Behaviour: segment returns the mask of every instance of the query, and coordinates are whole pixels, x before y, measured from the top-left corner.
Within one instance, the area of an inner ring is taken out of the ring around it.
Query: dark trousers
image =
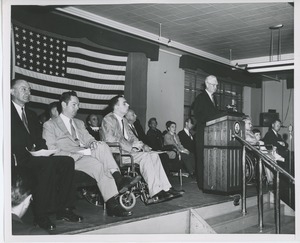
[[[167,153],[160,153],[159,156],[161,160],[162,164],[166,174],[169,175],[170,175],[170,172],[177,172],[181,169],[183,168],[182,161],[178,160],[178,158],[172,159],[170,159]]]
[[[74,206],[75,197],[74,174],[74,161],[71,157],[63,156],[53,156],[51,157],[30,157],[26,164],[22,166],[30,170],[33,177],[34,184],[32,189],[33,199],[33,208],[35,217],[43,216],[49,213],[56,212],[65,208]]]
[[[192,153],[189,154],[181,153],[181,160],[182,160],[184,165],[186,169],[189,174],[194,174],[195,172],[195,155]]]

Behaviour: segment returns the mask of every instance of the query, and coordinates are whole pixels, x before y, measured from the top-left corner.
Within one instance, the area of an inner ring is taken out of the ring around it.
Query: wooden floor
[[[73,223],[56,220],[54,215],[50,217],[56,225],[56,230],[51,234],[76,234],[113,225],[122,224],[159,215],[163,215],[177,211],[184,210],[189,208],[200,207],[216,204],[223,202],[233,201],[233,195],[218,195],[210,193],[204,193],[200,190],[199,190],[195,181],[189,178],[184,177],[182,189],[184,189],[186,193],[182,197],[165,202],[146,206],[144,204],[139,198],[137,201],[136,206],[132,209],[133,215],[125,218],[113,217],[107,217],[102,207],[97,207],[88,203],[85,199],[78,199],[76,203],[76,208],[74,212],[84,217],[83,223]],[[15,229],[14,234],[30,235],[49,234],[38,227],[34,227],[32,223],[33,220],[30,208],[23,218],[24,226],[21,230]],[[256,191],[255,186],[247,186],[247,196],[252,196],[256,195]],[[170,182],[176,189],[180,189],[179,181],[177,177],[171,177]]]

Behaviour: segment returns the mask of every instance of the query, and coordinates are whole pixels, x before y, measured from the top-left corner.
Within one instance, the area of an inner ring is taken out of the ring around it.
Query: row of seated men
[[[147,146],[141,141],[137,139],[129,128],[127,120],[122,118],[128,112],[129,106],[123,96],[115,96],[110,103],[111,112],[104,118],[102,124],[104,141],[98,141],[88,133],[83,121],[75,118],[79,107],[79,100],[75,91],[70,91],[62,94],[59,101],[59,116],[44,123],[42,131],[39,127],[38,119],[35,113],[27,108],[26,104],[30,101],[30,85],[26,80],[14,79],[11,83],[11,135],[12,171],[16,168],[29,170],[35,181],[32,188],[34,223],[44,229],[51,231],[55,230],[56,226],[49,218],[49,214],[56,213],[57,220],[64,220],[74,222],[81,222],[83,217],[73,213],[75,198],[74,175],[75,170],[83,171],[95,179],[99,189],[106,204],[108,216],[126,217],[132,215],[131,211],[125,210],[116,199],[117,195],[128,190],[142,178],[138,176],[133,178],[123,177],[109,147],[105,142],[118,142],[124,152],[130,153],[133,157],[135,163],[139,164],[141,174],[148,186],[150,197],[155,198],[154,202],[160,202],[181,196],[182,192],[174,189],[170,184],[157,153],[147,152]],[[42,149],[55,151],[53,156],[34,155],[33,151],[39,151],[43,153]],[[81,153],[89,148],[90,154]]]
[[[245,137],[248,142],[253,145],[272,145],[274,149],[275,148],[277,153],[284,158],[286,158],[288,154],[288,143],[285,141],[283,139],[279,132],[281,128],[281,121],[278,119],[274,119],[271,124],[271,126],[268,131],[262,139],[261,133],[259,129],[253,129],[252,131],[252,121],[251,117],[247,116],[243,118],[243,120],[245,124]]]
[[[245,124],[245,137],[246,141],[253,145],[257,145],[260,150],[272,150],[272,158],[282,167],[287,170],[290,174],[292,169],[285,166],[288,164],[289,156],[288,144],[286,142],[279,133],[281,126],[281,121],[278,119],[274,119],[271,124],[271,126],[268,131],[262,139],[261,132],[259,129],[252,129],[252,120],[250,116],[244,116],[243,120]],[[265,166],[264,167],[267,182],[269,185],[273,185],[274,176],[270,169]],[[280,163],[284,161],[286,163]]]
[[[129,109],[125,115],[129,127],[135,137],[144,143],[143,151],[165,151],[165,153],[160,153],[159,155],[165,171],[168,176],[171,171],[179,171],[180,168],[188,172],[182,174],[194,178],[195,168],[195,139],[192,134],[194,125],[192,118],[187,118],[185,121],[185,127],[176,135],[176,123],[172,121],[168,121],[166,124],[166,130],[162,133],[157,127],[158,124],[156,118],[150,118],[148,122],[149,129],[146,135],[135,113],[132,109]],[[97,114],[89,114],[86,118],[86,127],[89,133],[98,141],[103,141],[104,137],[102,128],[100,125],[103,118],[101,120]],[[59,116],[58,108],[59,102],[54,102],[49,105],[48,110],[42,114],[47,114],[48,119],[53,119]],[[40,121],[42,125],[47,120]]]
[[[194,178],[195,168],[195,140],[192,134],[193,121],[190,117],[185,120],[185,127],[176,135],[176,123],[172,121],[168,121],[166,124],[166,130],[163,134],[157,127],[158,124],[156,118],[149,119],[148,124],[149,130],[146,134],[135,113],[131,108],[125,115],[129,127],[135,137],[144,143],[143,151],[165,151],[165,153],[160,153],[159,155],[165,171],[168,175],[172,172],[182,169],[187,172],[182,174]],[[94,138],[99,141],[104,139],[103,130],[99,125],[100,124],[98,116],[95,114],[89,114],[86,119],[87,129]]]

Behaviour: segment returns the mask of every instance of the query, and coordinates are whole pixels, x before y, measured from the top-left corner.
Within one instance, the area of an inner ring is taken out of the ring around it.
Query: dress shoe
[[[167,192],[162,190],[163,191],[161,191],[153,196],[151,199],[149,199],[147,204],[153,204],[162,202],[170,200],[174,197],[171,193]]]
[[[139,176],[137,176],[133,178],[129,177],[123,177],[117,185],[119,192],[119,194],[122,194],[129,190],[129,189],[135,185],[141,180],[141,176],[137,175]]]
[[[56,228],[55,224],[50,221],[49,217],[45,216],[38,216],[40,217],[36,217],[35,220],[34,225],[39,226],[39,227],[48,231],[54,231]]]
[[[132,215],[132,212],[130,211],[125,210],[121,205],[116,204],[116,205],[108,207],[107,208],[107,214],[108,216],[117,217],[127,217]]]
[[[58,220],[64,220],[70,222],[82,222],[83,218],[84,217],[75,214],[71,209],[67,208],[62,211],[58,212],[56,218]]]
[[[180,194],[181,195],[182,195],[186,192],[183,190],[176,190],[175,188],[171,187],[168,192],[169,192],[174,195]]]

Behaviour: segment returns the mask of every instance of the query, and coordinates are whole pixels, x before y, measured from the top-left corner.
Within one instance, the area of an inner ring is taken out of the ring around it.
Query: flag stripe
[[[112,75],[123,75],[123,76],[125,80],[124,74],[125,76],[125,71],[113,70],[97,68],[86,65],[84,65],[76,63],[68,63],[67,66],[67,68],[72,68],[81,70],[83,69],[89,72],[91,72],[98,73],[99,75],[103,74],[104,76],[105,74]]]
[[[77,92],[83,92],[92,94],[107,95],[113,95],[111,96],[120,95],[124,93],[123,89],[121,90],[117,90],[107,89],[109,90],[102,89],[100,90],[91,88],[87,88],[79,86],[71,85],[63,83],[57,83],[46,81],[47,80],[38,79],[22,75],[23,74],[16,73],[16,77],[18,78],[25,79],[30,83],[33,85],[38,85],[42,86],[38,89],[45,90],[53,88],[57,88],[58,89],[56,93],[61,93],[65,91],[72,90],[76,91]],[[121,88],[123,87],[119,86],[117,86]],[[44,87],[44,89],[41,88]]]
[[[109,55],[116,56],[127,57],[128,55],[128,53],[123,52],[115,50],[113,50],[109,48],[101,47],[103,48],[84,44],[84,43],[76,41],[69,41],[69,46],[72,46],[88,50],[94,52],[101,53]]]
[[[93,78],[88,77],[80,75],[81,74],[75,74],[67,73],[67,75],[66,75],[69,79],[74,80],[72,79],[79,80],[83,80],[87,83],[93,83],[98,84],[96,83],[107,84],[124,86],[124,81],[109,80]]]
[[[98,63],[91,61],[85,60],[81,58],[69,57],[67,57],[67,62],[70,63],[74,63],[81,64],[85,66],[95,67],[95,68],[111,70],[123,71],[125,74],[126,68],[126,66],[110,65]]]
[[[122,67],[126,66],[126,62],[111,61],[111,60],[100,59],[98,58],[85,55],[79,53],[75,53],[69,52],[68,55],[70,57],[78,58],[88,60],[92,62],[104,64],[118,66]]]
[[[99,111],[104,110],[107,106],[106,104],[102,105],[103,104],[90,104],[80,103],[80,110],[85,109],[88,111],[92,111],[94,110]],[[51,98],[47,98],[36,96],[31,96],[31,100],[30,102],[46,104],[48,107],[49,103],[50,103],[58,101],[59,100]]]
[[[105,94],[91,93],[75,90],[79,98],[80,97],[85,97],[90,99],[101,100],[109,100],[115,96],[115,94]],[[31,89],[39,91],[48,92],[46,93],[60,94],[61,92],[65,92],[71,90],[69,89],[63,89],[56,87],[51,87],[33,83],[31,81]]]
[[[62,93],[50,93],[38,90],[31,89],[31,94],[34,96],[44,98],[48,98],[53,99],[57,101],[58,101],[61,94]],[[79,99],[81,104],[83,104],[83,103],[92,105],[95,104],[108,104],[109,102],[109,100],[107,100],[91,99],[87,98],[78,96]]]
[[[81,69],[71,68],[67,68],[67,73],[69,74],[73,74],[86,77],[95,79],[108,80],[116,80],[125,81],[125,77],[123,76],[115,75],[101,74],[93,72],[86,71]]]
[[[68,52],[73,53],[71,52],[76,53],[83,54],[87,56],[94,57],[101,59],[113,61],[124,62],[128,61],[127,60],[127,56],[125,57],[112,55],[104,54],[92,51],[90,51],[86,49],[81,48],[81,47],[70,46],[67,48]]]
[[[49,105],[48,101],[49,103],[53,102],[58,100],[46,99],[48,100],[44,100],[36,99],[38,100],[37,102],[33,101],[30,101],[28,105],[32,108],[37,108],[43,110],[47,110]],[[89,114],[94,113],[98,114],[100,113],[101,115],[101,111],[102,111],[108,106],[106,105],[99,105],[94,109],[90,109],[90,107],[86,108],[81,105],[80,106],[80,110],[79,108],[80,113]],[[43,103],[44,102],[46,103]]]
[[[101,82],[100,81],[95,79],[87,78],[75,75],[67,74],[68,78],[57,77],[45,74],[38,73],[21,68],[17,67],[16,68],[16,73],[23,74],[23,78],[27,76],[30,77],[48,81],[55,85],[55,84],[59,85],[66,84],[76,86],[83,88],[88,88],[101,91],[104,90],[124,90],[124,84],[120,83],[120,81],[113,82],[111,81],[105,80]]]

